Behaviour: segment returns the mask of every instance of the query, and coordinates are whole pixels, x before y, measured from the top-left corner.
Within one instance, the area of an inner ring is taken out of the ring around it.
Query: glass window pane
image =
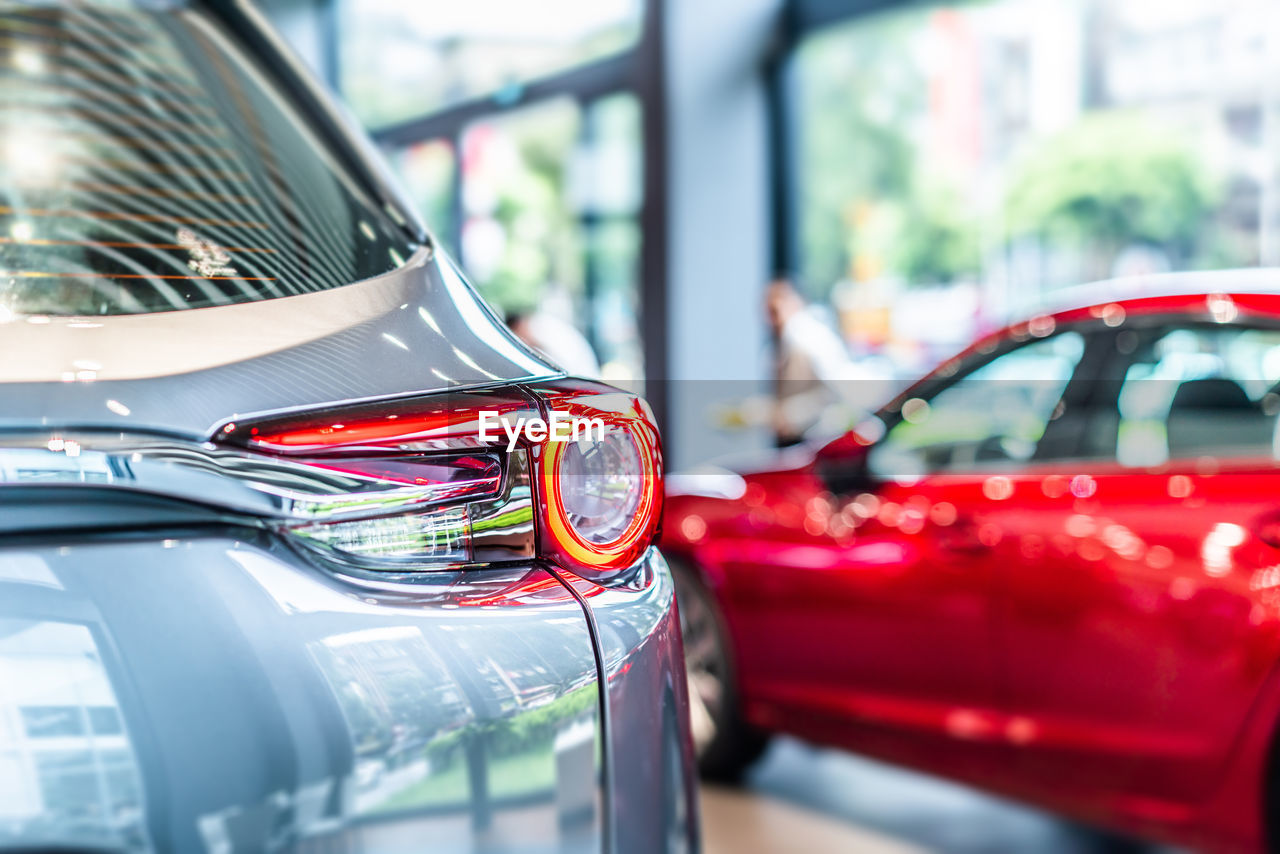
[[[123,732],[122,723],[117,708],[110,706],[92,706],[87,709],[91,730],[96,735],[118,735]]]
[[[577,303],[583,291],[583,249],[578,217],[567,196],[567,179],[581,132],[582,114],[576,103],[566,98],[472,124],[462,137],[463,202],[462,261],[483,295],[505,311],[526,313],[544,302]]]
[[[581,106],[571,99],[555,100],[474,123],[464,131],[461,144],[462,260],[483,295],[507,314],[518,334],[571,372],[603,377],[617,383],[638,383],[643,379],[639,274],[641,237],[638,219],[643,197],[641,111],[637,97],[622,92]]]
[[[1105,0],[995,0],[917,5],[853,19],[810,38],[797,53],[799,139],[801,278],[815,296],[834,295],[855,349],[893,347],[895,339],[964,338],[978,325],[1026,310],[1056,289],[1121,275],[1280,264],[1280,176],[1275,155],[1280,95],[1271,84],[1280,43],[1266,35],[1274,12],[1268,2]],[[918,294],[966,293],[971,315],[933,311],[907,325],[898,321]]]
[[[630,94],[621,94],[595,101],[587,111],[586,138],[576,157],[574,203],[587,226],[587,249],[586,286],[589,308],[588,328],[601,364],[601,375],[609,381],[630,386],[644,378],[643,354],[640,336],[640,305],[639,268],[642,237],[638,219],[643,199],[642,118],[639,99]]]
[[[590,326],[593,333],[593,343],[600,359],[602,376],[609,381],[627,385],[643,378],[643,352],[640,338],[638,276],[641,237],[639,227],[633,220],[609,221],[595,226],[589,232],[592,279],[591,308],[592,314]]]
[[[1119,421],[1116,455],[1121,463],[1133,466],[1158,465],[1168,460],[1196,460],[1206,457],[1272,457],[1280,398],[1274,390],[1280,378],[1280,331],[1213,327],[1196,327],[1153,331],[1135,353],[1118,397]]]
[[[455,200],[454,184],[457,167],[454,147],[448,140],[434,139],[412,145],[390,152],[390,160],[431,232],[451,251],[456,251],[458,247],[450,245],[457,225],[454,221]]]
[[[639,99],[632,94],[624,93],[607,97],[594,102],[587,111],[583,142],[575,158],[570,180],[571,203],[580,212],[597,215],[638,215],[643,197],[641,144],[642,120]]]
[[[1084,353],[1084,338],[1078,332],[1066,332],[1045,340],[1027,344],[997,358],[940,391],[929,400],[912,399],[902,405],[903,418],[872,451],[869,461],[873,472],[886,476],[912,475],[938,471],[962,471],[1003,463],[1023,464],[1030,461]]]
[[[534,4],[523,0],[474,0],[464,3],[408,3],[398,0],[347,0],[339,5],[342,19],[341,91],[358,115],[369,126],[388,125],[470,98],[500,92],[553,73],[623,51],[635,43],[641,30],[642,0],[543,0]]]
[[[26,706],[19,709],[22,719],[25,732],[28,738],[42,738],[85,735],[85,724],[80,707],[71,706]]]

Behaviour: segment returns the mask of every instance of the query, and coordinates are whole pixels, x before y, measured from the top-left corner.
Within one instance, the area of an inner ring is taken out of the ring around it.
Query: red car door
[[[1001,764],[981,762],[987,746],[1004,747],[1005,716],[996,673],[996,569],[983,538],[990,534],[969,511],[990,488],[989,469],[1010,469],[1029,457],[1050,422],[1084,352],[1084,337],[1069,333],[1016,346],[1011,352],[984,355],[935,384],[938,392],[910,402],[867,459],[852,458],[853,476],[829,456],[818,468],[827,484],[790,473],[754,480],[747,499],[759,506],[748,523],[753,532],[723,546],[726,588],[748,715],[758,723],[918,765],[980,779]],[[1004,397],[992,406],[992,391]]]
[[[1000,656],[1010,687],[1010,743],[1015,749],[1014,778],[1032,796],[1088,812],[1112,810],[1173,820],[1213,788],[1258,690],[1280,654],[1280,597],[1280,539],[1280,483],[1275,464],[1275,382],[1280,379],[1280,331],[1166,319],[1099,334],[1109,363],[1077,415],[1088,441],[1011,477],[974,509],[989,527],[990,561],[1001,589]]]

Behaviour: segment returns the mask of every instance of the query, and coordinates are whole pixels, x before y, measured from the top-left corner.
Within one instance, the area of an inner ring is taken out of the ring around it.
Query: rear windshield
[[[206,14],[191,10],[141,11],[120,3],[16,4],[0,0],[0,314],[106,315],[179,310],[286,296],[341,286],[400,267],[414,248],[407,233],[359,185],[313,132],[298,109],[273,88],[259,66]]]

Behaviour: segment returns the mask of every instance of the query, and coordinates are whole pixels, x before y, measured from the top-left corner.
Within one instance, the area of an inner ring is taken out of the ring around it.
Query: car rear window
[[[396,269],[415,248],[408,234],[362,187],[257,64],[216,22],[195,9],[144,11],[121,3],[14,4],[0,0],[0,314],[104,315],[167,311],[294,295],[344,285]]]

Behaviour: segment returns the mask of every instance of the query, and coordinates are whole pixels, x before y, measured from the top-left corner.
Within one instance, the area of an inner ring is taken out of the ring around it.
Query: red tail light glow
[[[439,450],[479,446],[479,412],[496,410],[504,419],[539,416],[537,400],[515,391],[444,394],[416,400],[399,400],[294,416],[282,416],[253,424],[233,424],[220,435],[221,440],[273,453],[291,455],[321,452],[331,456],[357,453],[366,448],[402,450]]]
[[[373,510],[354,520],[320,521],[288,529],[292,535],[311,546],[328,549],[337,560],[355,560],[365,569],[407,571],[470,566],[542,557],[596,581],[615,575],[636,564],[657,538],[662,506],[662,460],[659,436],[650,410],[639,397],[597,383],[569,380],[491,392],[459,393],[342,408],[225,426],[216,441],[306,465],[310,468],[368,480],[372,491],[355,496]],[[534,442],[523,432],[507,454],[507,439],[481,441],[481,413],[498,413],[503,422],[570,417],[588,422],[599,428]],[[415,504],[403,501],[405,491],[430,487],[431,498]],[[376,494],[397,497],[386,513],[378,513]]]
[[[570,396],[552,393],[545,396],[549,409],[568,413],[573,417],[604,422],[603,436],[592,434],[590,439],[573,442],[550,442],[545,445],[538,470],[539,495],[544,523],[542,548],[577,569],[590,572],[622,570],[633,565],[658,535],[662,501],[662,464],[659,437],[650,412],[641,399],[624,393],[612,392]]]

